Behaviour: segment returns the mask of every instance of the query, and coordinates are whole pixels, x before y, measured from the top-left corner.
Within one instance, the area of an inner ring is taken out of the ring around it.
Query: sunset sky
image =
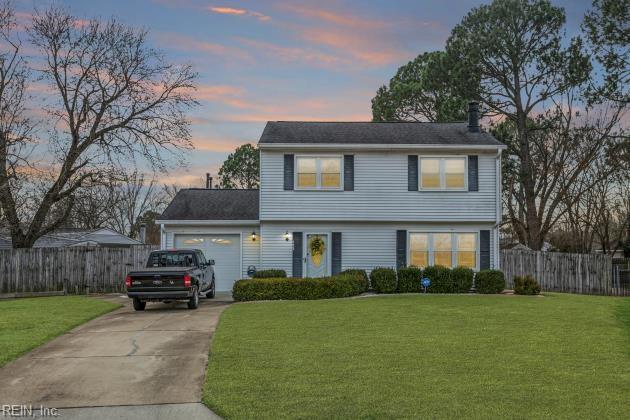
[[[114,16],[124,23],[149,29],[151,43],[163,50],[172,61],[193,63],[200,75],[198,95],[201,105],[192,114],[195,151],[189,154],[187,167],[163,177],[164,181],[188,185],[197,183],[206,172],[216,173],[226,156],[239,145],[257,141],[267,120],[367,120],[371,119],[370,100],[378,87],[388,81],[398,67],[423,52],[442,49],[451,29],[472,8],[480,4],[479,0],[329,1],[239,1],[221,2],[186,0],[111,0],[102,1],[66,0],[62,2],[79,18],[107,18]],[[567,33],[577,35],[582,17],[591,0],[558,0],[553,3],[565,7],[567,15]],[[46,7],[47,1],[13,0],[19,12],[31,13],[34,7]]]

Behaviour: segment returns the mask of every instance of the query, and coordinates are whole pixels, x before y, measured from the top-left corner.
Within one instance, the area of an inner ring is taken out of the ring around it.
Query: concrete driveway
[[[201,300],[198,310],[188,310],[185,303],[172,304],[149,303],[144,312],[135,312],[126,297],[111,296],[104,298],[122,303],[124,307],[82,325],[7,365],[0,370],[0,404],[23,404],[58,408],[123,406],[143,406],[155,404],[200,403],[210,343],[220,315],[230,304],[231,298],[227,296]]]

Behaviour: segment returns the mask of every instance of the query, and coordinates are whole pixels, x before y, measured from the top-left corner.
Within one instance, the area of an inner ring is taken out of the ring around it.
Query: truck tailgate
[[[178,289],[185,288],[184,279],[185,271],[172,271],[168,270],[152,271],[147,271],[143,272],[139,271],[130,273],[131,279],[131,289],[138,291],[146,290],[147,291]]]

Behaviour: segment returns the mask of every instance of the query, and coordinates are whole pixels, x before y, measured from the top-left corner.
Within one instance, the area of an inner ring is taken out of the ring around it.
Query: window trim
[[[299,191],[344,191],[344,156],[337,154],[296,154],[294,157],[294,190]],[[339,187],[322,187],[321,182],[322,173],[321,170],[321,159],[325,159],[328,158],[335,158],[339,160],[340,164],[340,170],[339,175],[340,179],[340,183]],[[300,187],[298,181],[299,172],[298,161],[301,158],[312,158],[316,159],[316,187]]]
[[[418,155],[418,191],[468,191],[468,155]],[[464,183],[463,187],[447,187],[446,185],[445,160],[455,160],[457,159],[464,159]],[[435,159],[439,160],[439,169],[440,187],[423,187],[422,182],[422,159]]]
[[[452,230],[430,229],[425,230],[409,230],[407,233],[407,266],[411,266],[411,234],[428,234],[428,266],[433,266],[435,263],[434,234],[440,234],[447,233],[451,235],[451,268],[457,267],[457,234],[475,234],[475,266],[471,269],[476,272],[479,271],[480,263],[480,229],[462,229]]]

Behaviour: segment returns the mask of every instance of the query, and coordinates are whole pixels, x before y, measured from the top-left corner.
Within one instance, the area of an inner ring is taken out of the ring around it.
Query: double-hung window
[[[466,169],[467,157],[420,157],[420,188],[426,190],[466,190]]]
[[[478,246],[477,233],[473,232],[452,233],[450,232],[413,232],[409,234],[409,261],[410,265],[421,267],[426,267],[430,265],[439,265],[447,267],[455,267],[459,266],[477,269]]]
[[[337,190],[342,189],[342,157],[338,156],[323,156],[319,157],[307,156],[296,156],[296,183],[297,189]]]

